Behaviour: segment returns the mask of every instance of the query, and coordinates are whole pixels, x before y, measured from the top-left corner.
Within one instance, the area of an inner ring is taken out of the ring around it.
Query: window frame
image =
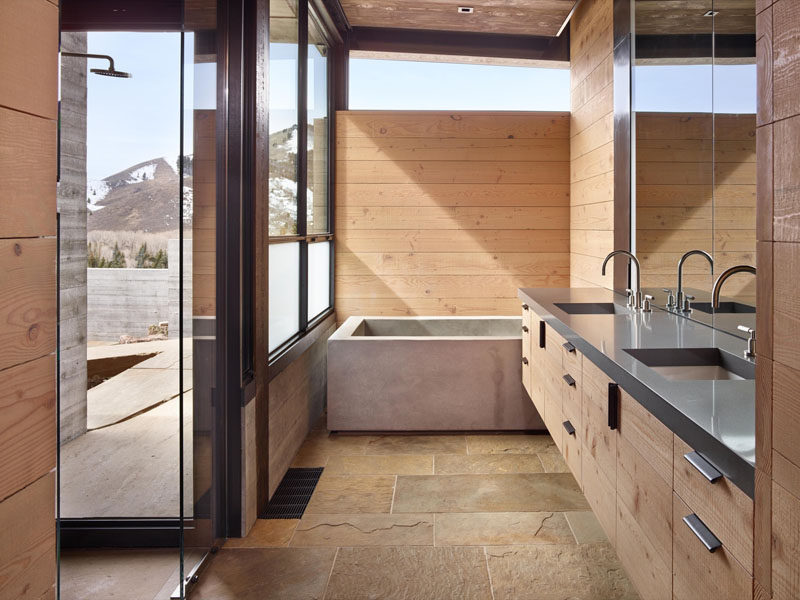
[[[291,362],[286,359],[294,356],[293,348],[302,340],[314,332],[321,324],[329,322],[334,312],[334,274],[335,242],[334,227],[335,181],[334,144],[336,87],[334,82],[336,47],[341,42],[331,29],[313,0],[299,0],[297,13],[298,35],[297,105],[298,148],[296,164],[297,198],[297,235],[268,236],[268,245],[290,243],[299,243],[300,260],[299,287],[299,314],[298,331],[271,351],[268,350],[269,378],[273,378]],[[327,141],[326,159],[328,164],[327,173],[327,227],[324,233],[308,233],[307,196],[308,168],[308,57],[309,29],[313,24],[323,37],[328,48],[326,59]],[[329,304],[327,309],[309,319],[308,310],[308,245],[320,242],[330,242],[329,279]]]

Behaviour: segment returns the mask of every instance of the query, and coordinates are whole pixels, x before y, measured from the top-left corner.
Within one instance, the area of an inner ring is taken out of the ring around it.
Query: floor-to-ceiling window
[[[329,41],[324,27],[309,6],[296,0],[270,0],[269,74],[270,79],[269,140],[269,353],[276,356],[312,328],[332,307],[331,272],[333,252],[329,183],[330,131],[329,106]]]

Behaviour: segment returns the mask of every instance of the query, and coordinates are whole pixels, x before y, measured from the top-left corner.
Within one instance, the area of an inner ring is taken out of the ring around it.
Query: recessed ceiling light
[[[719,11],[710,10],[703,14],[704,17],[714,17],[718,15],[719,13]]]
[[[460,6],[456,9],[459,14],[473,14],[474,12],[474,8],[472,7]]]

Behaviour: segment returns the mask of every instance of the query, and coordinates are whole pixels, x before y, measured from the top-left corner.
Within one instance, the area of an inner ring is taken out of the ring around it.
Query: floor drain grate
[[[276,519],[298,519],[302,517],[322,473],[323,468],[289,468],[268,504],[263,518]]]

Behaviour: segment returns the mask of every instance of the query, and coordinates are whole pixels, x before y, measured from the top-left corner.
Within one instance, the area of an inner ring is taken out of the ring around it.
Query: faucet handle
[[[671,289],[667,288],[662,288],[662,290],[668,294],[668,300],[667,298],[666,308],[670,309],[676,307],[676,301],[674,293]]]
[[[684,294],[683,312],[691,312],[692,308],[691,307],[691,301],[695,300],[695,296],[694,295]]]
[[[630,288],[626,288],[627,298],[627,305],[628,307],[632,307],[634,303],[633,298],[634,300],[633,294],[633,290]]]
[[[747,348],[744,352],[745,358],[751,358],[755,357],[756,331],[755,329],[744,325],[738,325],[737,329],[748,334],[749,336],[747,343]]]
[[[654,296],[647,294],[645,296],[644,294],[644,299],[642,311],[645,312],[650,312],[652,311],[651,307],[651,303],[654,299]]]

